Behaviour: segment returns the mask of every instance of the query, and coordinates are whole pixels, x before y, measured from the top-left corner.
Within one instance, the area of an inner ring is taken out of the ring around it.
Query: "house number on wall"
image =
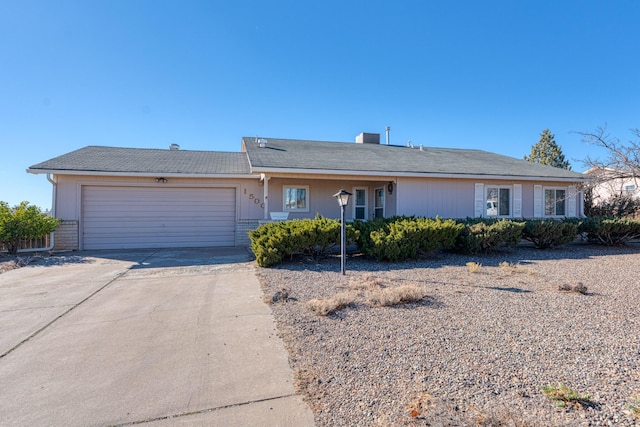
[[[260,203],[260,199],[256,198],[253,193],[250,193],[248,196],[251,201],[252,199],[255,205],[260,204],[260,208],[264,208],[264,203]],[[244,190],[244,194],[247,194],[247,190],[246,187]]]

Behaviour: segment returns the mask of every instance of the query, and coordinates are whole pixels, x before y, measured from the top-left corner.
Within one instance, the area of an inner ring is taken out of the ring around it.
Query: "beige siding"
[[[388,181],[360,181],[351,179],[335,180],[316,180],[297,178],[272,178],[269,182],[269,207],[271,212],[280,212],[285,211],[284,202],[284,187],[289,186],[309,186],[309,207],[307,212],[289,212],[289,219],[310,218],[314,217],[318,214],[330,218],[340,218],[340,208],[333,195],[343,188],[352,193],[355,187],[368,189],[368,212],[370,217],[374,211],[374,189],[383,187],[385,191],[385,216],[395,215],[395,192],[397,188],[394,183],[394,193],[390,196],[387,189]],[[353,217],[353,200],[350,201],[345,213],[346,219],[350,221]]]
[[[58,182],[57,189],[56,217],[66,220],[81,220],[81,186],[94,185],[135,186],[144,186],[152,188],[194,187],[217,188],[237,188],[237,206],[238,218],[245,219],[261,219],[263,215],[262,207],[249,198],[248,194],[258,194],[262,199],[262,189],[257,178],[247,179],[223,179],[201,178],[169,178],[166,184],[156,183],[154,177],[102,177],[78,175],[60,175],[56,176]]]
[[[245,179],[178,178],[167,178],[167,183],[155,183],[155,177],[109,177],[62,175],[56,176],[57,184],[56,217],[66,221],[76,221],[78,232],[74,240],[70,234],[65,241],[65,248],[82,248],[83,239],[82,232],[85,228],[82,205],[83,201],[83,189],[92,186],[102,186],[114,188],[143,188],[152,192],[162,188],[171,191],[177,189],[191,188],[214,189],[226,189],[232,192],[234,197],[233,216],[233,222],[225,225],[225,229],[237,233],[237,220],[257,220],[262,219],[263,215],[262,201],[263,191],[257,178]],[[227,239],[223,241],[231,241],[230,245],[239,244],[244,244],[248,241],[243,237],[237,241]],[[260,203],[255,203],[257,198]],[[253,193],[254,197],[250,198]]]
[[[462,218],[474,216],[474,181],[464,180],[431,179],[427,180],[416,178],[399,178],[398,182],[397,197],[398,215],[413,215],[431,217],[439,216],[445,218]]]
[[[566,182],[562,183],[549,181],[541,182],[512,181],[500,180],[437,179],[399,178],[397,196],[398,215],[414,215],[430,217],[439,216],[445,218],[459,218],[474,217],[475,184],[480,183],[485,185],[510,186],[521,183],[521,214],[522,218],[534,218],[534,185],[540,185],[544,188],[551,187],[566,188],[568,192],[573,187]],[[582,200],[578,192],[573,199],[568,199],[567,212],[575,211],[577,216],[582,212],[581,207]]]

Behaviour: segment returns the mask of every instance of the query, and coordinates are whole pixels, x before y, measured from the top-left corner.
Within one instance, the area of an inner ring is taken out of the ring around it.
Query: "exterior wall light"
[[[162,177],[157,177],[156,179],[155,177],[155,182],[158,183],[166,183],[168,182],[166,178]]]

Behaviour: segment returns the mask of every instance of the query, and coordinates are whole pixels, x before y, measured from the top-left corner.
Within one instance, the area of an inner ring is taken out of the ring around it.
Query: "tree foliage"
[[[5,202],[0,201],[0,242],[7,247],[9,254],[16,254],[21,240],[26,239],[35,239],[40,238],[54,231],[58,224],[58,220],[49,216],[41,211],[37,206],[29,205],[29,202],[25,201],[12,208]]]
[[[537,163],[570,170],[571,168],[562,151],[561,147],[556,143],[554,134],[551,134],[549,129],[545,129],[540,135],[540,139],[536,144],[532,146],[530,156],[524,156],[524,159],[532,163]]]

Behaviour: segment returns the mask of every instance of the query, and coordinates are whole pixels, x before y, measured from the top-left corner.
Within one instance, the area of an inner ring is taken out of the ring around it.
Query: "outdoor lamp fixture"
[[[389,194],[392,194],[393,192],[393,181],[390,181],[388,184],[387,189]]]
[[[341,208],[341,269],[342,275],[345,275],[346,251],[346,236],[345,213],[345,209],[349,201],[349,198],[352,194],[343,189],[342,188],[339,192],[333,195],[337,200],[339,205]]]
[[[167,183],[167,179],[163,177],[159,177],[155,178],[156,183]]]

